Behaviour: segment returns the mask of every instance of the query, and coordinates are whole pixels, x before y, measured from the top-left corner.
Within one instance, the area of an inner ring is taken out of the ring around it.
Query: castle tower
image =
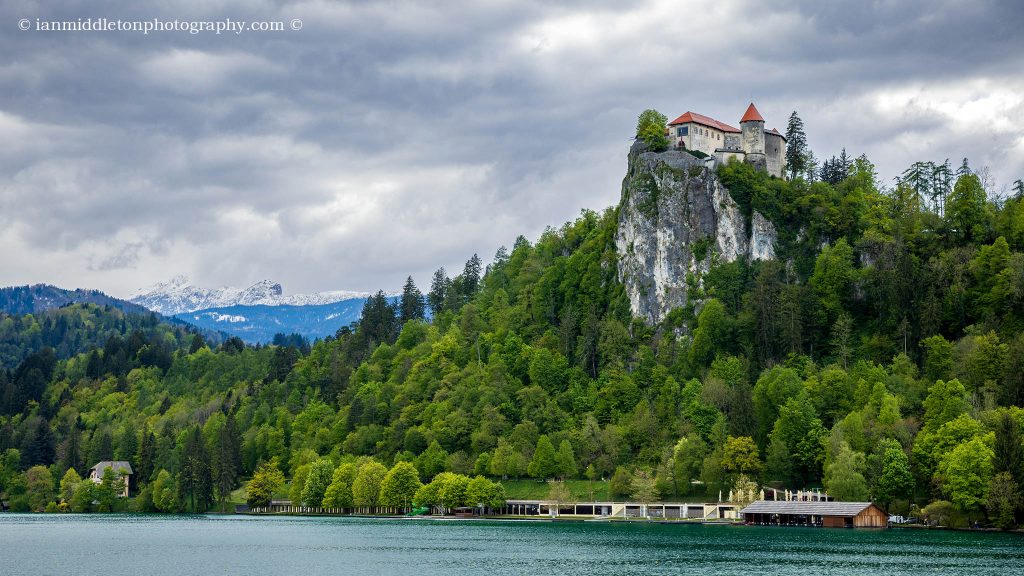
[[[765,122],[753,103],[750,103],[740,122],[741,134],[741,145],[746,154],[745,161],[762,170],[766,170],[765,143],[764,127]]]

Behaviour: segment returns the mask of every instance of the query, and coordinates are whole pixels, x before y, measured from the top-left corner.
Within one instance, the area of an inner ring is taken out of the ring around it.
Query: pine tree
[[[399,306],[399,322],[402,325],[411,320],[418,320],[425,318],[425,308],[424,297],[422,293],[415,284],[411,276],[408,276],[403,289]]]
[[[136,482],[145,483],[149,481],[154,471],[154,464],[156,449],[156,437],[148,427],[142,432],[139,444],[137,454],[135,458],[135,470]]]
[[[463,272],[461,275],[461,293],[464,302],[471,300],[480,289],[480,283],[482,267],[481,260],[477,254],[474,254],[465,264]]]
[[[241,468],[241,449],[242,439],[238,430],[234,414],[229,412],[225,423],[217,435],[216,453],[212,463],[217,494],[222,507],[232,491],[237,487],[239,475]]]
[[[213,480],[210,466],[209,455],[199,426],[195,425],[187,432],[182,449],[180,471],[178,477],[178,499],[191,512],[204,512],[209,509],[213,502]]]
[[[803,123],[796,111],[793,111],[789,119],[786,134],[786,161],[790,174],[791,179],[795,179],[798,175],[803,174],[807,166],[807,162],[809,155],[807,148],[806,136],[804,132]]]
[[[201,349],[207,345],[207,344],[201,334],[197,333],[193,335],[191,344],[189,350],[189,354],[193,354]]]
[[[435,271],[432,277],[431,287],[427,297],[428,304],[434,317],[444,310],[444,306],[451,281],[447,276],[446,271],[443,267]]]
[[[965,175],[974,174],[969,166],[968,158],[964,157],[960,166],[955,173],[958,178]]]

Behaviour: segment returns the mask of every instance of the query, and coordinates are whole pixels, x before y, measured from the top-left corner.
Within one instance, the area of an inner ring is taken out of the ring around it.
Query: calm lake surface
[[[30,515],[0,514],[0,575],[206,575],[210,574],[341,575],[587,574],[592,575],[689,574],[861,575],[898,574],[1001,575],[1024,574],[1024,536],[1011,534],[907,530],[868,531],[864,530],[644,524],[397,520],[297,517],[80,515]]]

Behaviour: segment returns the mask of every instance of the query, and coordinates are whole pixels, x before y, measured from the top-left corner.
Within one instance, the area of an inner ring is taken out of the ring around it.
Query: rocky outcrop
[[[773,224],[757,212],[753,213],[749,225],[739,207],[716,176],[711,159],[703,160],[683,151],[650,152],[638,141],[631,149],[619,209],[617,248],[619,254],[618,275],[629,297],[633,313],[652,323],[660,321],[672,310],[687,304],[689,291],[700,284],[701,278],[715,262],[731,262],[742,256],[752,260],[773,258],[776,233]]]

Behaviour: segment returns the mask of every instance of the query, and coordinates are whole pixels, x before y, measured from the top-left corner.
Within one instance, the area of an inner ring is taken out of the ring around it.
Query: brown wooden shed
[[[747,524],[837,527],[887,527],[888,515],[878,506],[870,502],[826,502],[804,501],[756,501],[739,512]]]

